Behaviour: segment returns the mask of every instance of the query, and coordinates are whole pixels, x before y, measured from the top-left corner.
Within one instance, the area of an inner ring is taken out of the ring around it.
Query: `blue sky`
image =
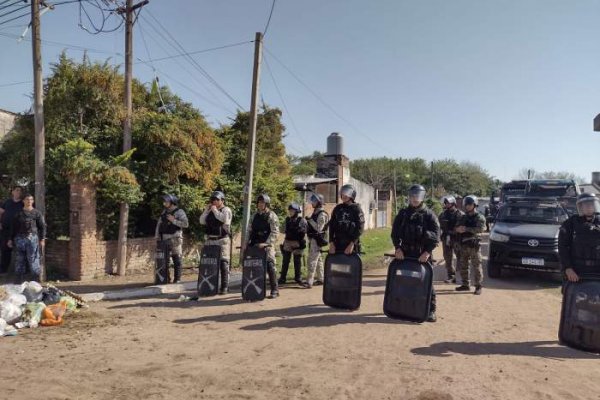
[[[290,153],[305,154],[324,149],[327,135],[334,130],[344,134],[346,152],[350,158],[381,156],[468,160],[479,163],[493,175],[502,179],[514,178],[520,169],[531,166],[537,170],[569,170],[588,180],[592,170],[600,170],[598,156],[600,133],[592,133],[592,119],[600,110],[600,2],[592,0],[569,2],[562,0],[431,0],[425,1],[377,0],[277,0],[264,46],[336,111],[327,108],[267,53],[266,57],[290,114],[283,113],[288,135],[285,140]],[[151,15],[157,18],[188,52],[252,40],[256,31],[264,30],[272,0],[151,0],[135,28],[135,55],[141,59],[158,58],[177,53],[153,29],[158,27]],[[202,110],[213,125],[228,121],[237,106],[204,78],[182,57],[153,63],[161,82]],[[1,34],[21,34],[26,18],[0,26],[0,107],[20,112],[29,108],[31,84],[4,86],[11,83],[31,80],[31,45]],[[123,53],[123,31],[91,35],[78,27],[78,4],[65,4],[41,17],[43,39],[106,51],[88,54],[94,59],[104,60],[111,53]],[[251,43],[192,56],[242,107],[249,109],[253,44]],[[264,64],[261,95],[267,104],[282,107],[282,101]],[[43,47],[45,75],[64,47],[47,43]],[[133,75],[149,83],[154,73],[148,65],[136,63]],[[80,60],[82,51],[68,48],[68,55]],[[121,64],[122,56],[114,55],[111,62]],[[87,7],[92,16],[98,16],[93,7]]]

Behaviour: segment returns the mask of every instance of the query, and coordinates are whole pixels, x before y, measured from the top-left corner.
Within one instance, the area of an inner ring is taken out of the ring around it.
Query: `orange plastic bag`
[[[42,320],[40,321],[40,325],[45,326],[54,326],[62,324],[63,321],[62,318],[66,311],[67,307],[66,302],[62,301],[62,302],[56,304],[50,305],[45,308],[42,313]]]

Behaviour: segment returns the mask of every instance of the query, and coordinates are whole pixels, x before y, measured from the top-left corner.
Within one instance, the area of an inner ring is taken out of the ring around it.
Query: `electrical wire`
[[[16,86],[18,85],[31,83],[34,81],[28,80],[30,81],[25,81],[9,83],[5,84],[0,84],[0,87],[5,87]]]
[[[0,11],[8,8],[12,7],[12,6],[22,2],[24,0],[17,0],[10,4],[2,6],[2,5],[6,3],[11,0],[6,0],[1,3],[0,4]]]
[[[185,53],[180,53],[170,56],[152,59],[147,62],[153,62],[166,60],[170,60],[175,58],[182,57],[190,55],[205,53],[218,50],[239,46],[250,43],[254,43],[254,41],[246,41],[215,47],[209,48],[201,50],[193,51]]]
[[[263,31],[263,37],[265,37],[267,33],[271,20],[275,6],[276,0],[273,0],[269,15],[267,22]]]

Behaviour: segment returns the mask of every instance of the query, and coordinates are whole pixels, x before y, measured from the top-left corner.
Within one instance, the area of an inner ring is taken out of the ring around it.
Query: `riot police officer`
[[[340,197],[343,202],[339,204],[333,209],[329,227],[329,254],[343,253],[348,255],[358,253],[360,253],[360,237],[364,230],[365,218],[360,204],[354,202],[357,194],[354,186],[347,184],[341,187],[340,192]]]
[[[458,265],[461,276],[462,284],[454,289],[457,291],[470,291],[469,270],[469,262],[471,263],[474,273],[473,281],[475,285],[474,295],[480,295],[482,290],[483,275],[482,264],[482,258],[480,249],[481,235],[485,227],[485,217],[481,214],[477,212],[478,201],[477,197],[473,195],[469,195],[464,198],[463,203],[465,209],[465,213],[458,222],[455,230],[458,235],[458,241],[460,248]]]
[[[223,192],[219,191],[215,191],[211,194],[209,203],[200,217],[200,224],[206,226],[205,245],[212,245],[221,247],[220,272],[220,287],[219,294],[223,295],[228,293],[230,266],[230,250],[231,232],[232,212],[230,208],[225,205],[225,196]]]
[[[307,234],[309,242],[308,270],[305,288],[312,288],[313,284],[322,284],[324,277],[323,261],[321,255],[321,249],[328,244],[327,233],[329,222],[329,216],[323,208],[324,198],[322,194],[313,193],[309,199],[313,208],[313,212],[310,217],[306,218],[308,223]],[[316,272],[317,280],[314,280]]]
[[[454,196],[447,196],[443,198],[443,203],[444,211],[440,214],[439,219],[441,230],[441,238],[443,249],[443,255],[447,272],[447,278],[446,283],[456,283],[456,269],[453,263],[453,257],[455,254],[457,261],[459,258],[459,250],[456,241],[456,234],[454,229],[458,221],[464,214],[461,210],[457,208],[457,203]]]
[[[179,199],[174,195],[168,194],[163,196],[163,205],[164,209],[162,212],[156,227],[155,238],[164,241],[170,241],[171,256],[173,261],[174,271],[174,276],[173,283],[179,283],[181,279],[182,267],[182,256],[183,234],[183,229],[189,226],[188,218],[184,210],[178,208]],[[168,267],[166,281],[170,281]]]
[[[583,193],[578,196],[576,204],[578,213],[568,218],[562,225],[559,232],[559,256],[562,270],[565,274],[567,280],[571,282],[576,282],[580,279],[581,275],[592,274],[598,275],[600,272],[600,201],[594,194],[588,193]]]
[[[266,194],[262,194],[257,197],[257,211],[253,216],[247,234],[249,239],[246,246],[257,246],[265,250],[267,254],[267,272],[269,279],[271,293],[269,298],[273,299],[279,297],[278,284],[275,265],[276,261],[275,249],[274,246],[276,245],[279,232],[279,221],[277,216],[270,208],[271,198]]]
[[[302,284],[301,275],[301,269],[302,257],[306,244],[305,238],[307,230],[307,221],[301,217],[301,207],[295,203],[291,203],[288,207],[288,216],[285,221],[285,238],[281,248],[283,258],[280,278],[278,284],[286,284],[287,274],[290,262],[293,254],[294,270],[294,279],[297,284]]]
[[[391,236],[393,244],[395,248],[395,259],[402,260],[406,257],[417,258],[422,264],[430,261],[433,251],[439,243],[440,227],[438,219],[433,211],[428,208],[424,203],[426,191],[422,185],[414,185],[409,188],[408,194],[409,198],[409,205],[400,211],[396,217],[393,224]],[[436,313],[436,294],[434,288],[432,288],[430,312],[427,321],[434,322],[437,320]]]

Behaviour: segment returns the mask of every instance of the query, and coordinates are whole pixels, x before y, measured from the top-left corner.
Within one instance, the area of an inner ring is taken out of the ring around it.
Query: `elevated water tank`
[[[592,182],[590,183],[596,184],[600,184],[600,172],[592,172]]]
[[[343,148],[343,137],[340,133],[334,132],[328,136],[327,141],[327,150],[326,155],[344,155]]]

